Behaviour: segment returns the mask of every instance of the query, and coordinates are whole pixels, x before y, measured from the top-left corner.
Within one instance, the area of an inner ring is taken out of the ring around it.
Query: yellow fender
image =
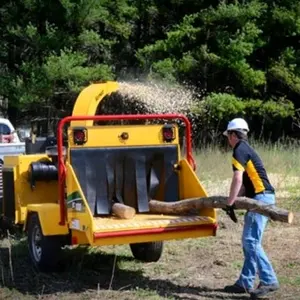
[[[74,106],[72,114],[74,116],[80,116],[84,115],[92,116],[96,114],[97,108],[99,104],[103,99],[106,96],[118,90],[118,83],[113,81],[109,81],[105,83],[92,84],[82,90],[77,99]],[[70,126],[92,126],[94,121],[89,120],[84,121],[72,121]]]
[[[27,206],[27,212],[25,222],[25,230],[27,227],[28,217],[31,212],[36,212],[39,218],[39,219],[41,226],[43,235],[47,236],[56,235],[66,235],[70,232],[66,223],[64,226],[59,225],[60,219],[60,209],[59,204],[53,203],[44,203],[42,204],[31,204]]]

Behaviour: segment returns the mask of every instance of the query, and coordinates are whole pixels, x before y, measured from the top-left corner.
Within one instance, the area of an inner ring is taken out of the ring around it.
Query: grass
[[[277,143],[273,144],[267,143],[261,143],[253,142],[251,144],[260,155],[266,166],[269,173],[281,174],[283,176],[298,176],[300,173],[300,164],[299,160],[300,154],[300,147],[294,146],[288,146],[284,144]],[[230,169],[232,150],[230,149],[221,149],[217,146],[212,146],[196,151],[197,163],[199,170],[198,175],[205,180],[226,179],[231,176],[231,167]]]
[[[166,242],[163,255],[159,262],[145,264],[134,260],[127,245],[98,248],[86,248],[80,247],[66,252],[66,258],[69,264],[68,270],[61,274],[38,274],[32,267],[28,258],[26,240],[4,240],[0,242],[0,299],[71,299],[81,300],[88,299],[148,299],[152,300],[161,299],[250,299],[247,295],[237,296],[224,294],[222,290],[223,286],[234,282],[239,274],[243,261],[243,256],[240,242],[243,222],[242,214],[238,214],[239,224],[234,224],[220,211],[218,220],[225,226],[221,226],[216,237],[180,240]],[[300,233],[299,227],[300,201],[300,150],[295,147],[287,147],[279,144],[274,146],[257,144],[256,148],[263,159],[277,193],[277,206],[292,210],[296,213],[294,224],[289,225],[271,221],[264,235],[264,248],[272,262],[280,280],[281,290],[271,299],[300,299],[300,253],[299,249]],[[231,175],[231,151],[222,151],[215,148],[208,148],[197,152],[197,174],[210,195],[228,194]]]

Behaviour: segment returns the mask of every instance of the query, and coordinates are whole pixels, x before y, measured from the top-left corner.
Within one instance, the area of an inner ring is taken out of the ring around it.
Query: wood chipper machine
[[[216,213],[215,209],[205,208],[193,215],[174,215],[152,214],[149,208],[149,200],[153,199],[161,201],[183,201],[188,198],[208,196],[195,173],[195,164],[192,156],[191,141],[191,126],[189,121],[184,115],[170,114],[122,115],[94,115],[102,99],[118,90],[117,82],[93,83],[81,91],[74,105],[72,115],[59,120],[56,136],[31,139],[26,139],[26,154],[17,156],[5,156],[3,168],[3,182],[4,190],[2,220],[18,226],[27,234],[30,257],[34,265],[41,271],[53,271],[60,265],[60,253],[64,246],[80,245],[97,246],[129,244],[134,258],[146,262],[158,261],[162,253],[164,240],[170,240],[214,236],[217,230]],[[117,216],[112,209],[116,203],[135,210],[133,217],[128,219]],[[180,120],[184,123],[186,150],[185,158],[181,156],[178,125],[175,120]],[[142,120],[141,124],[115,124],[120,120]],[[113,124],[100,124],[113,120]],[[163,120],[161,125],[157,120]]]

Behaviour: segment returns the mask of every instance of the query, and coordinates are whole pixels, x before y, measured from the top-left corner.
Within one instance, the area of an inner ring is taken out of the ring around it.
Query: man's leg
[[[271,263],[268,258],[262,246],[260,244],[258,251],[258,257],[257,261],[258,269],[258,273],[260,280],[260,284],[263,285],[267,285],[278,284],[278,280],[274,270]]]
[[[276,275],[271,263],[270,262],[262,247],[259,248],[258,255],[259,255],[257,260],[259,279],[260,279],[260,283],[257,289],[251,292],[252,299],[263,296],[271,292],[275,291],[279,289],[279,283]]]
[[[268,293],[268,292],[277,290],[279,287],[279,285],[277,277],[271,263],[268,258],[261,244],[264,229],[268,221],[268,218],[262,215],[257,216],[258,223],[265,224],[261,228],[261,232],[257,250],[257,261],[258,273],[260,281],[260,286],[251,294],[254,296],[262,296]],[[275,204],[275,199],[274,195],[270,194],[265,194],[257,196],[257,200],[263,201],[270,204]]]
[[[245,216],[245,223],[242,237],[242,241],[244,256],[244,262],[242,270],[239,278],[236,283],[239,285],[244,287],[249,290],[253,289],[254,284],[257,271],[257,262],[256,255],[258,240],[258,226],[256,217],[257,213],[247,212]]]
[[[274,271],[261,245],[264,230],[267,224],[268,218],[260,214],[251,212],[247,212],[245,216],[244,228],[242,240],[244,255],[244,264],[240,276],[235,285],[226,287],[225,290],[238,293],[242,290],[246,291],[258,296],[263,295],[270,291],[278,289],[278,282]],[[255,200],[263,201],[267,204],[275,204],[275,196],[272,194],[263,194],[265,193],[255,196]],[[257,270],[260,278],[260,287],[253,292],[252,290]]]
[[[246,212],[244,219],[244,227],[242,237],[242,241],[244,256],[244,263],[240,277],[235,284],[230,286],[226,286],[224,290],[229,293],[250,293],[253,289],[253,285],[255,280],[255,276],[257,271],[255,255],[255,241],[252,236],[252,227],[255,220],[255,216],[250,212]]]

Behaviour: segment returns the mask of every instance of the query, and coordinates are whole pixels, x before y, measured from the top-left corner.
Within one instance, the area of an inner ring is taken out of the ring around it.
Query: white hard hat
[[[244,132],[249,132],[249,128],[247,123],[244,119],[240,118],[236,118],[232,120],[231,120],[228,124],[226,131],[223,132],[223,133],[226,137],[228,133],[228,131],[232,130]]]

